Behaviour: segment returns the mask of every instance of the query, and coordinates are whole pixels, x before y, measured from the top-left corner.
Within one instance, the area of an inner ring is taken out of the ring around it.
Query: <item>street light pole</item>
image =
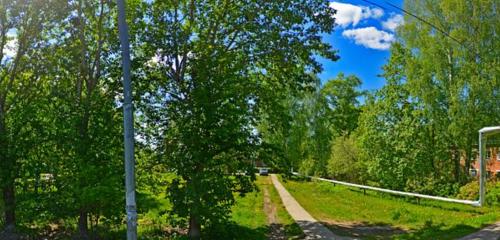
[[[126,201],[127,223],[127,240],[137,240],[137,215],[135,193],[135,184],[134,137],[132,93],[130,70],[130,53],[128,27],[127,28],[125,9],[125,0],[117,0],[118,10],[118,14],[119,36],[121,45],[123,78],[124,100],[123,108],[124,116],[124,141],[125,169]]]

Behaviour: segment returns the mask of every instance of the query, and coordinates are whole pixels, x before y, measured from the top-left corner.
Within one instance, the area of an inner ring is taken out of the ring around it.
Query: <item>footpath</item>
[[[500,239],[500,222],[498,222],[477,232],[466,236],[459,239],[460,240],[496,240]]]
[[[336,235],[323,225],[311,216],[290,194],[279,181],[275,174],[271,174],[271,179],[275,188],[276,188],[286,209],[290,215],[297,223],[301,227],[303,231],[306,236],[305,240],[316,240],[320,239],[337,240],[354,240],[354,238],[339,236]]]

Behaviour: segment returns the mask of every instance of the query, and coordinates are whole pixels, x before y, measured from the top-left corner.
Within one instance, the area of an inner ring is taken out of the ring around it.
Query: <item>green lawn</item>
[[[364,195],[363,190],[320,182],[301,181],[297,180],[282,181],[287,189],[306,210],[317,219],[323,222],[338,234],[345,235],[359,236],[369,239],[385,239],[390,236],[394,239],[454,239],[468,234],[478,230],[482,227],[500,220],[500,208],[483,208],[425,200],[421,200],[419,204],[413,199],[391,196],[386,194],[368,191]],[[359,231],[355,229],[365,229]]]

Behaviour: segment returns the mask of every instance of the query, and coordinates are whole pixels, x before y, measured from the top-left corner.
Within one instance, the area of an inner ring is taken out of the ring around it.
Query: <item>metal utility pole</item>
[[[479,159],[480,163],[479,176],[480,184],[479,201],[478,199],[479,206],[484,206],[485,201],[486,185],[485,187],[486,182],[487,172],[486,165],[486,161],[489,159],[485,159],[485,154],[487,150],[486,147],[487,136],[488,137],[495,134],[499,134],[500,132],[500,126],[494,126],[492,127],[486,127],[479,130]]]
[[[485,192],[486,170],[485,163],[485,159],[484,155],[486,150],[486,140],[483,135],[483,132],[479,131],[479,179],[480,183],[479,198],[478,203],[479,201],[479,206],[484,206]]]
[[[121,45],[123,77],[124,101],[123,107],[124,117],[124,136],[125,168],[126,180],[125,178],[126,190],[126,201],[127,223],[127,240],[137,240],[137,215],[135,195],[135,176],[134,143],[134,128],[133,115],[132,92],[130,70],[130,54],[129,37],[125,11],[125,0],[117,0],[118,10],[118,14],[119,36]]]

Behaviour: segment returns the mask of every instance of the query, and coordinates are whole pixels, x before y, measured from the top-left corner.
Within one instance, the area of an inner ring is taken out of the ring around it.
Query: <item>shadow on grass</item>
[[[388,225],[384,224],[367,224],[363,223],[351,224],[334,223],[322,222],[322,224],[328,227],[333,232],[338,235],[352,237],[367,239],[401,239],[416,240],[439,239],[443,240],[450,239],[454,239],[465,236],[480,229],[472,227],[471,226],[462,224],[447,228],[443,223],[436,224],[431,221],[427,221],[423,226],[418,229],[406,230]]]
[[[231,239],[246,240],[264,240],[268,239],[267,235],[269,231],[269,227],[250,228],[248,227],[239,225],[234,222],[226,222],[228,223],[221,224],[205,231],[205,237],[202,239],[213,239],[215,240],[222,239],[233,240]]]
[[[268,240],[269,227],[260,227],[255,229],[244,226],[238,225],[233,222],[229,222],[207,229],[203,229],[202,239],[213,240],[218,240],[222,239],[227,240]],[[174,231],[170,230],[155,228],[157,229],[149,229],[139,234],[139,239],[149,239],[153,240],[157,239],[182,240],[187,240],[187,229],[179,231],[178,229]]]
[[[353,237],[361,238],[374,239],[387,239],[393,236],[404,234],[407,232],[403,229],[398,227],[394,227],[383,223],[379,223],[371,224],[363,222],[355,223],[344,223],[340,222],[336,223],[328,222],[320,222],[325,226],[337,235]]]
[[[410,239],[414,240],[435,239],[440,239],[444,240],[451,239],[456,239],[462,237],[479,230],[480,229],[465,225],[461,224],[448,228],[443,224],[435,224],[431,221],[427,221],[424,226],[419,229],[411,231],[409,233],[401,235],[396,239]]]

